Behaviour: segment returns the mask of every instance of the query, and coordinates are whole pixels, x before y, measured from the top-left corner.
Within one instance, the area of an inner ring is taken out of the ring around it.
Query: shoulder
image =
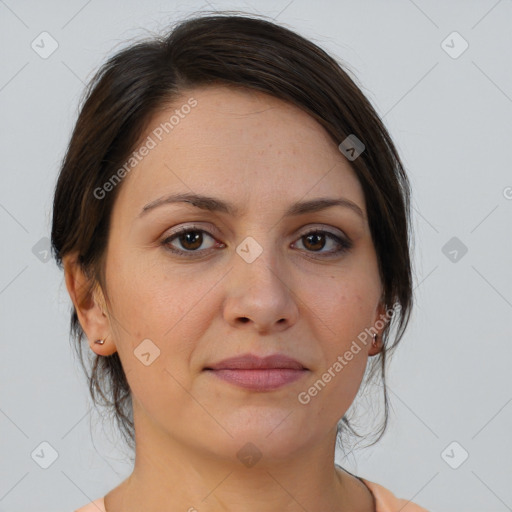
[[[98,498],[98,499],[74,511],[75,512],[106,512],[105,510],[104,499],[102,498]]]
[[[375,497],[376,505],[376,512],[429,512],[428,510],[408,500],[398,498],[390,491],[384,487],[376,483],[367,480],[362,478],[361,479],[367,486]]]

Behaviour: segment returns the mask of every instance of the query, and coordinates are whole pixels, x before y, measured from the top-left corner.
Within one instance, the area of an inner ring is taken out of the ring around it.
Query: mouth
[[[243,388],[256,391],[271,391],[293,382],[305,376],[310,371],[296,360],[282,354],[276,354],[262,358],[253,354],[249,354],[224,360],[204,368],[205,371],[224,381]]]
[[[252,354],[247,354],[226,359],[214,364],[205,367],[206,370],[272,370],[276,369],[307,370],[300,362],[290,357],[283,354],[275,354],[264,357],[262,357]]]

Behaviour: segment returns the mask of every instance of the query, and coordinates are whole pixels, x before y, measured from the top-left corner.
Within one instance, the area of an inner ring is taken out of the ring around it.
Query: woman
[[[383,371],[386,358],[404,333],[412,304],[411,265],[409,251],[409,184],[393,143],[369,102],[339,64],[318,47],[289,30],[262,19],[222,14],[196,17],[181,23],[165,38],[135,44],[112,57],[92,80],[62,166],[55,191],[52,245],[73,303],[72,330],[79,348],[84,335],[95,358],[90,379],[91,394],[109,403],[127,440],[136,449],[133,473],[116,488],[78,511],[132,512],[169,510],[228,511],[324,510],[416,512],[426,510],[334,464],[335,443],[351,425],[345,416],[368,369],[368,377]],[[396,320],[399,331],[390,341],[390,327]]]

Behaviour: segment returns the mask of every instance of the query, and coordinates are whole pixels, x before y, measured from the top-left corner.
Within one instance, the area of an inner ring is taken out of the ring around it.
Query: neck
[[[136,439],[136,453],[134,471],[122,484],[105,497],[106,512],[156,512],[166,511],[209,512],[300,512],[318,510],[331,510],[357,512],[373,512],[373,498],[363,483],[334,465],[334,452],[336,433],[335,427],[322,442],[301,447],[278,458],[269,453],[262,453],[256,446],[266,446],[262,440],[254,444],[241,443],[242,451],[235,449],[225,457],[208,444],[207,438],[201,446],[190,446],[155,428],[151,428],[146,418],[136,417],[134,412]]]

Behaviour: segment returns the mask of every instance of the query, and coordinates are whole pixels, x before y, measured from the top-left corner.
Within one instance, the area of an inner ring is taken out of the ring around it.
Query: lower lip
[[[295,369],[247,369],[243,370],[239,369],[223,369],[219,370],[207,370],[219,378],[241,387],[248,389],[259,391],[267,391],[276,389],[299,379],[307,373],[306,369],[299,370]]]

